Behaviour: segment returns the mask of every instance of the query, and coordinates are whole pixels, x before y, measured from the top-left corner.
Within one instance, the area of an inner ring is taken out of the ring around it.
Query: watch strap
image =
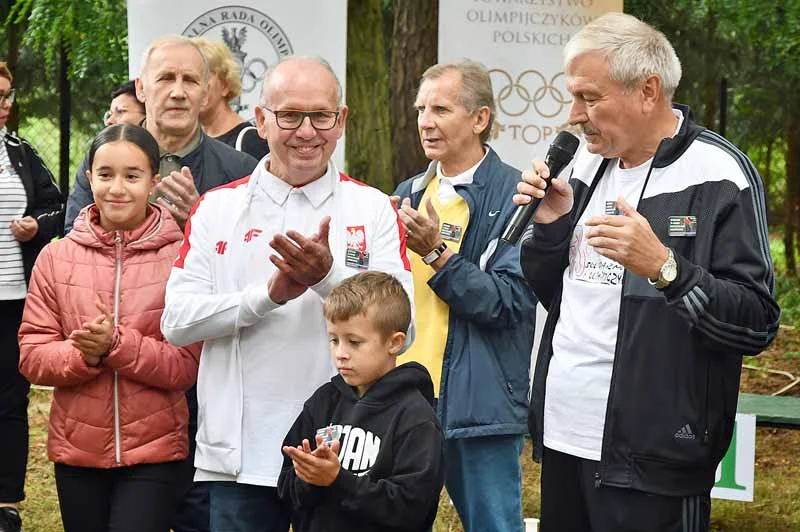
[[[443,242],[421,258],[424,264],[429,265],[436,261],[447,249],[447,245]]]

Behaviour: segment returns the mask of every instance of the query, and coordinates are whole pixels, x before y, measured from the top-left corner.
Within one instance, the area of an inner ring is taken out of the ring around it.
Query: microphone
[[[549,188],[551,179],[558,177],[559,173],[570,163],[576,152],[580,142],[576,136],[567,131],[560,131],[549,147],[545,159],[545,163],[550,171],[550,176],[546,181],[545,193]],[[529,224],[543,198],[532,198],[528,204],[518,206],[516,211],[501,237],[502,240],[512,245],[516,244]]]

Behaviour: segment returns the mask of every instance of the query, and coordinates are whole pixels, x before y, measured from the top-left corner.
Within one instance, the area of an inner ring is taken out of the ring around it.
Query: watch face
[[[661,275],[664,280],[669,283],[673,282],[677,277],[677,264],[674,258],[670,257],[667,261],[662,267],[661,271]]]

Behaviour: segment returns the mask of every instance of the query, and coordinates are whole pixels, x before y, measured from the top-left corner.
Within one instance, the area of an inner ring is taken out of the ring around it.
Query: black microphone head
[[[574,156],[579,146],[580,142],[578,138],[567,131],[561,131],[549,147],[545,159],[545,163],[550,170],[550,178],[556,178],[563,169],[567,166]],[[512,245],[516,244],[530,222],[542,198],[533,198],[529,203],[518,207],[501,237],[502,240]],[[549,179],[546,183],[549,187]]]
[[[556,137],[551,144],[546,155],[545,161],[552,171],[555,162],[559,166],[563,166],[569,163],[574,156],[580,144],[578,137],[563,129]]]
[[[566,130],[561,130],[551,144],[551,146],[557,146],[574,156],[580,143],[578,137]]]

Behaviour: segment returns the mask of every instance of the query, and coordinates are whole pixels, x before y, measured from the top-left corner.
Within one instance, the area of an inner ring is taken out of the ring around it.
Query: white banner
[[[623,0],[529,0],[525,2],[500,2],[496,0],[439,0],[438,56],[441,63],[467,58],[481,62],[490,70],[497,112],[495,119],[500,131],[499,137],[489,142],[504,161],[521,170],[528,168],[534,158],[543,159],[550,143],[558,132],[567,122],[571,97],[566,89],[562,54],[564,45],[582,26],[606,12],[623,10]],[[534,344],[532,352],[531,381],[540,339],[547,313],[542,306],[538,304]]]
[[[756,433],[756,416],[751,414],[743,414],[737,413],[732,441],[726,454],[718,466],[716,473],[715,484],[711,492],[711,498],[753,502],[754,490],[755,439]]]
[[[247,119],[252,119],[259,98],[264,71],[281,58],[291,54],[318,55],[327,60],[345,87],[346,75],[347,0],[294,0],[290,2],[282,0],[171,0],[128,0],[129,73],[131,78],[138,76],[142,54],[153,39],[164,34],[180,34],[190,37],[200,36],[225,42],[242,67],[242,95],[237,103],[239,113]],[[344,140],[341,139],[333,158],[340,169],[344,170]]]
[[[499,2],[495,0],[439,0],[439,62],[446,62],[466,58],[481,62],[490,70],[497,108],[496,122],[501,126],[499,137],[490,143],[503,160],[519,169],[527,168],[533,158],[543,159],[549,144],[559,129],[566,123],[571,99],[566,89],[562,58],[563,46],[581,27],[603,13],[622,10],[622,0],[538,0],[523,2]]]

